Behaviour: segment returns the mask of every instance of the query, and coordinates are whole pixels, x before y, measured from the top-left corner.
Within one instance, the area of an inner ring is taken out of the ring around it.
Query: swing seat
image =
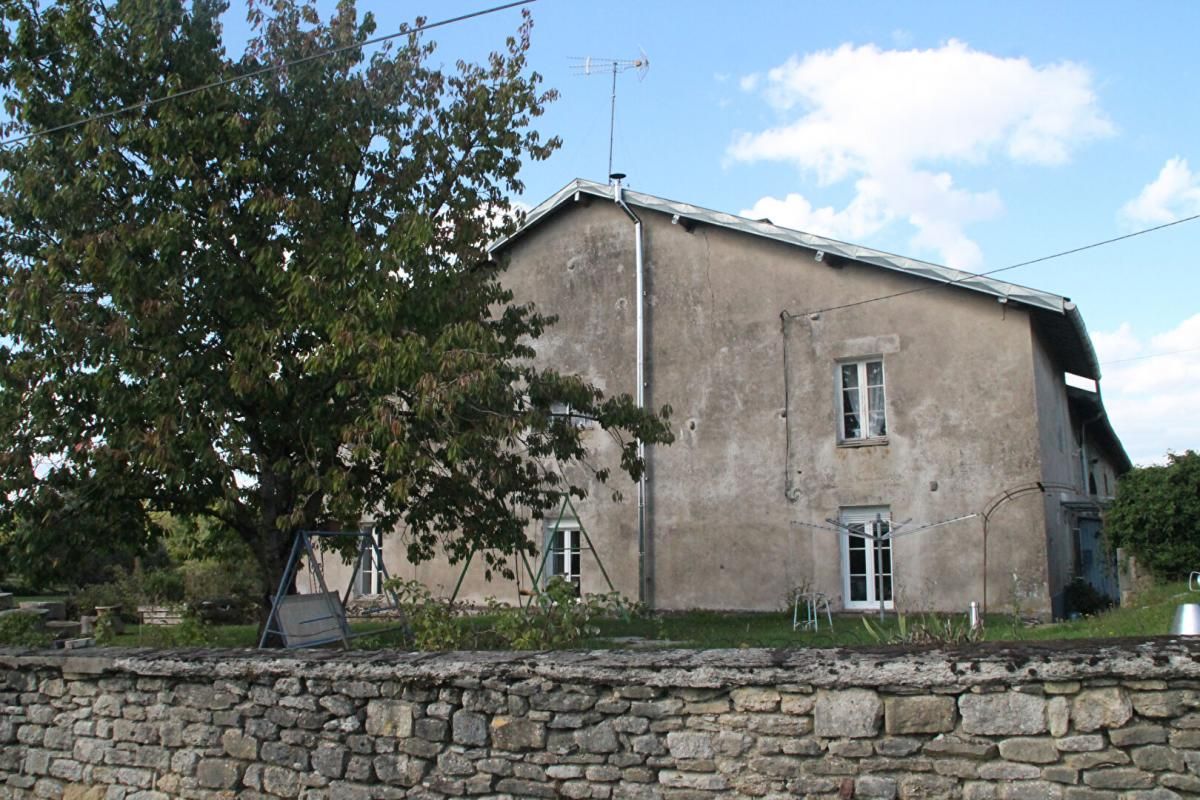
[[[350,636],[350,630],[340,596],[335,592],[286,596],[278,607],[278,616],[286,648],[313,646],[340,641]]]

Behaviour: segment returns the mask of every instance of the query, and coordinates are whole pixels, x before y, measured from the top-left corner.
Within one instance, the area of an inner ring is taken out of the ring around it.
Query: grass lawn
[[[830,647],[872,645],[896,640],[900,619],[890,611],[881,625],[876,614],[866,615],[876,633],[865,627],[862,615],[836,615],[831,630],[822,619],[819,631],[792,631],[791,613],[726,613],[698,611],[634,619],[600,621],[600,636],[581,643],[579,648],[666,647],[695,648],[788,647]],[[1024,625],[1005,614],[989,614],[985,621],[985,641],[1034,641],[1160,635],[1167,633],[1177,604],[1200,601],[1200,594],[1188,592],[1186,582],[1162,585],[1147,592],[1136,605],[1081,619],[1050,624]],[[195,626],[149,626],[132,624],[112,644],[123,647],[169,647],[174,646],[253,647],[257,645],[256,625]],[[362,635],[351,642],[358,649],[384,649],[404,646],[399,632],[385,630],[393,624],[385,620],[353,622],[352,629]],[[905,615],[908,631],[922,625],[930,626],[948,618],[918,614]],[[948,619],[960,629],[966,624],[962,614]],[[487,616],[473,617],[473,624],[487,625]]]

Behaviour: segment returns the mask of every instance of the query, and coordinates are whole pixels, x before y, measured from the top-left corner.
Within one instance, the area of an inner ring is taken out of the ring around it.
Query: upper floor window
[[[839,363],[840,441],[854,441],[885,437],[887,432],[885,404],[884,375],[882,359]]]

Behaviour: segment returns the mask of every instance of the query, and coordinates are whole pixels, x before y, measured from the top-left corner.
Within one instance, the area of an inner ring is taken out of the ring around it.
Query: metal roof
[[[1087,433],[1093,437],[1113,460],[1118,476],[1128,472],[1133,466],[1119,438],[1113,429],[1099,393],[1078,387],[1067,385],[1067,395],[1070,402],[1081,407],[1080,416],[1088,420]]]
[[[1080,314],[1074,303],[1062,296],[980,275],[779,226],[766,221],[757,221],[623,188],[622,197],[627,204],[692,221],[737,231],[828,254],[916,277],[989,295],[1029,307],[1041,321],[1040,329],[1067,371],[1095,381],[1101,378],[1098,361]],[[497,250],[525,233],[566,203],[584,194],[614,200],[615,186],[581,179],[575,179],[529,212],[523,225],[511,236],[496,243],[491,250]]]

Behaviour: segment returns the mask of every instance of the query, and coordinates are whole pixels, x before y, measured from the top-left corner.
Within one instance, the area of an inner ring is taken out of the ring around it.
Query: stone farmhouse
[[[1078,308],[1066,297],[624,189],[577,179],[530,212],[523,227],[494,250],[518,302],[532,302],[560,319],[537,344],[538,358],[564,371],[578,373],[608,393],[640,394],[648,408],[671,405],[676,442],[646,450],[647,475],[641,486],[617,477],[618,501],[607,486],[592,483],[588,498],[529,528],[547,574],[559,574],[589,592],[615,589],[659,609],[780,609],[797,589],[823,592],[838,609],[965,610],[971,601],[1045,617],[1067,613],[1066,586],[1077,577],[1114,596],[1115,587],[1099,537],[1102,508],[1130,463],[1105,414],[1099,391],[1100,369]],[[460,579],[461,564],[407,564],[399,537],[381,538],[390,574],[419,580],[448,594]],[[515,600],[531,581],[522,567],[517,581],[485,581],[477,563],[464,574],[459,598]],[[597,464],[615,464],[618,445],[607,433],[579,419]],[[356,581],[363,594],[378,591],[378,577],[368,568]],[[1080,377],[1092,390],[1067,385],[1067,374]],[[583,468],[571,477],[589,484]]]

